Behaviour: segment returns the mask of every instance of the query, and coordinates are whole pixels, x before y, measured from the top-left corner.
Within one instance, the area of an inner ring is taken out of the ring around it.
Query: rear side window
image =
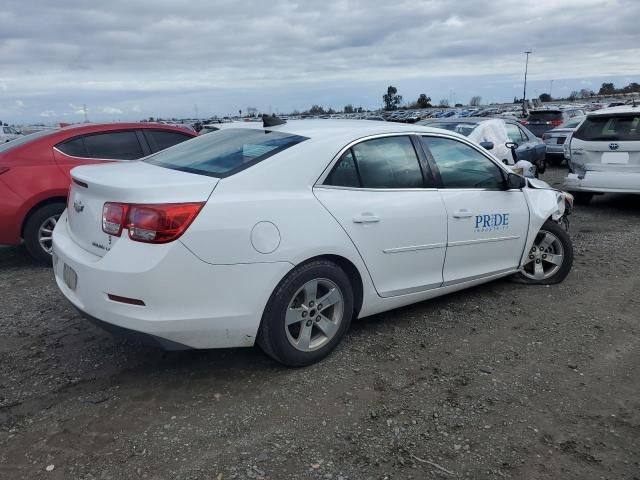
[[[572,137],[582,140],[589,141],[640,141],[640,111],[639,113],[608,115],[598,115],[588,116]]]
[[[348,150],[337,163],[334,168],[328,176],[324,183],[325,185],[349,187],[357,188],[361,186],[360,179],[352,152]]]
[[[355,145],[352,149],[361,179],[362,187],[367,188],[423,188],[424,184],[421,170],[415,150],[409,137],[399,136],[365,141]]]
[[[144,132],[151,136],[152,140],[151,144],[155,143],[155,151],[160,151],[193,138],[194,137],[181,133],[172,131],[152,130],[148,130]]]
[[[225,177],[252,166],[307,139],[306,137],[275,131],[252,129],[225,129],[214,134],[196,137],[192,141],[183,143],[172,148],[155,154],[145,160],[152,164],[181,171],[217,177]]]
[[[77,138],[73,139],[57,145],[56,146],[57,149],[70,156],[86,158],[88,155],[84,143],[82,136]]]
[[[134,160],[145,156],[135,131],[120,131],[118,132],[112,132],[90,135],[83,137],[85,146],[89,158],[123,160]]]
[[[494,189],[499,190],[504,189],[504,177],[501,169],[486,157],[471,147],[455,140],[436,137],[422,137],[423,142],[430,152],[439,171],[442,182],[444,188],[459,189]]]
[[[561,120],[563,119],[562,112],[558,111],[535,111],[531,112],[528,118],[529,121],[540,121],[544,122]]]
[[[516,125],[509,123],[505,123],[506,132],[508,137],[511,142],[520,143],[527,140],[523,137],[523,132]]]

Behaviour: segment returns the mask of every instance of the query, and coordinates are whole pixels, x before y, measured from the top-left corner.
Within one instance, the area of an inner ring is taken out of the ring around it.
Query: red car
[[[108,161],[122,161],[135,160],[195,137],[198,133],[182,128],[150,123],[119,123],[115,124],[87,124],[71,126],[57,130],[40,132],[0,145],[0,245],[18,245],[24,240],[27,249],[34,258],[45,263],[50,262],[52,245],[51,237],[56,221],[65,209],[70,180],[70,170],[78,165],[97,164]]]

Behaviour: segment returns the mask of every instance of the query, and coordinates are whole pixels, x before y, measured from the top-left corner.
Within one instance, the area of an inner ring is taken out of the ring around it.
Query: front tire
[[[354,311],[354,301],[353,290],[349,278],[341,268],[332,262],[324,260],[317,260],[295,267],[277,286],[266,306],[258,333],[257,342],[264,352],[275,360],[287,366],[296,367],[306,366],[317,362],[328,355],[340,342],[350,325]]]
[[[53,203],[42,206],[30,215],[25,224],[24,231],[24,240],[26,248],[33,258],[40,263],[46,265],[51,265],[52,261],[52,236],[53,230],[59,218],[66,207],[65,203]]]
[[[572,243],[568,234],[562,226],[552,220],[547,220],[543,225],[537,235],[520,272],[514,275],[513,279],[518,282],[534,285],[550,285],[562,282],[571,270],[574,256]]]

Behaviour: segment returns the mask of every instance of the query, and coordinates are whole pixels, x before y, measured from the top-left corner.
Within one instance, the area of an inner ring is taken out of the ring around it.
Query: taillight
[[[523,125],[527,125],[530,123],[526,120],[520,120],[519,122]]]
[[[0,175],[1,175],[9,170],[9,167],[1,166],[0,167]]]
[[[104,232],[110,235],[119,237],[126,224],[126,220],[128,205],[120,203],[109,202],[104,204],[103,208],[102,223],[102,228]]]
[[[561,120],[553,120],[550,122],[548,122],[552,125],[557,127],[558,126],[562,124],[564,122]]]
[[[109,235],[120,236],[123,229],[128,229],[130,238],[136,241],[150,243],[167,243],[175,240],[181,236],[198,214],[204,203],[160,204],[127,204],[108,202],[103,206],[103,231]]]

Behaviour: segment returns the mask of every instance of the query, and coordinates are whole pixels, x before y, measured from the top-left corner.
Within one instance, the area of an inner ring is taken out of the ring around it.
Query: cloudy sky
[[[604,80],[621,85],[640,80],[640,0],[456,0],[206,0],[112,0],[101,2],[77,0],[3,0],[0,10],[0,119],[13,123],[30,122],[80,121],[85,103],[90,121],[136,119],[152,116],[194,116],[196,105],[200,116],[223,115],[253,106],[263,111],[286,112],[319,104],[339,109],[348,103],[377,109],[387,85],[395,85],[407,101],[424,92],[436,101],[445,98],[465,103],[475,94],[485,101],[509,101],[522,94],[525,49],[534,51],[529,63],[530,97],[548,91],[552,79],[554,96],[585,88],[597,89]]]

